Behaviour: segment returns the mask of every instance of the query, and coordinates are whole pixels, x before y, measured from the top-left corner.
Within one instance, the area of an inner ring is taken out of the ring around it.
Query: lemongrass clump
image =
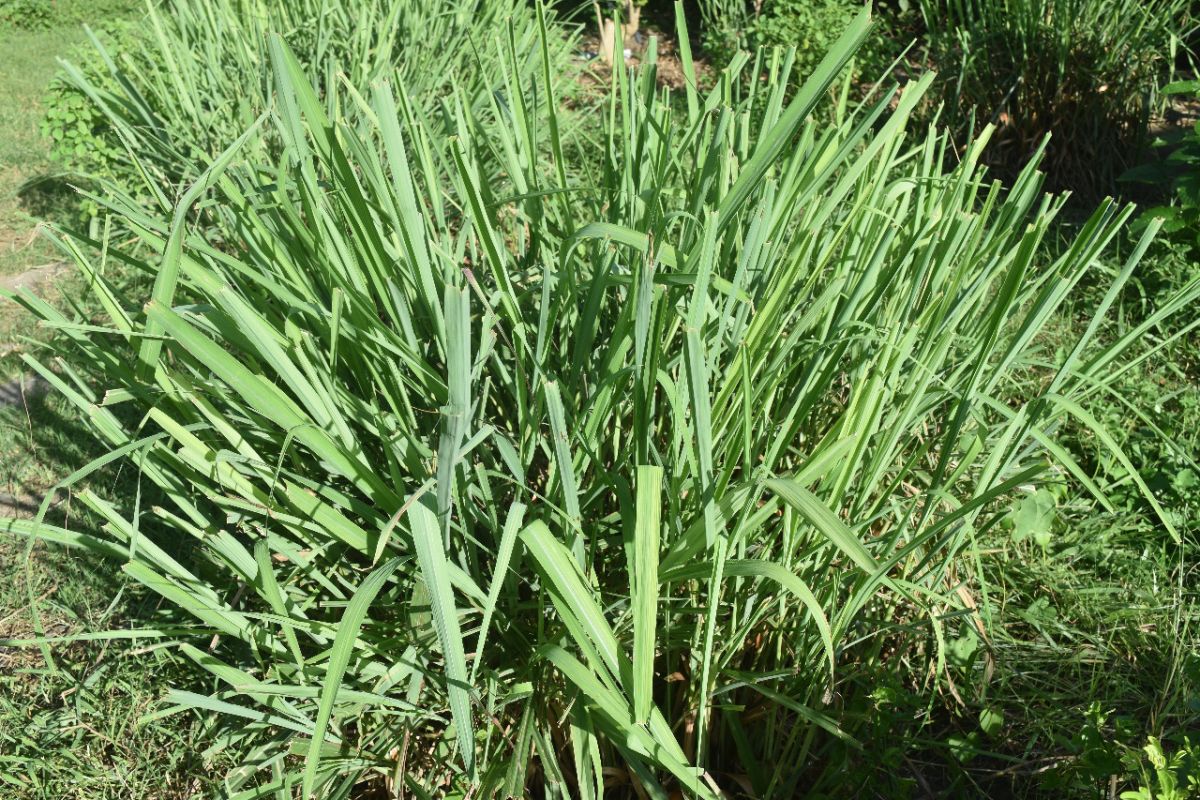
[[[422,796],[506,797],[544,789],[595,799],[609,783],[658,796],[714,797],[736,774],[760,797],[790,797],[823,778],[804,769],[832,743],[853,741],[854,724],[835,699],[859,664],[884,665],[885,631],[898,616],[921,622],[939,642],[944,614],[973,614],[950,568],[1016,489],[1039,479],[1052,463],[1103,498],[1102,487],[1053,439],[1056,423],[1071,416],[1119,452],[1087,410],[1088,398],[1139,357],[1144,331],[1200,293],[1194,284],[1112,345],[1093,347],[1094,327],[1054,360],[1036,348],[1040,332],[1130,215],[1106,202],[1053,261],[1040,247],[1061,201],[1044,196],[1032,165],[1006,190],[976,167],[987,133],[946,173],[940,132],[909,133],[908,120],[930,77],[851,108],[828,93],[870,26],[864,13],[802,87],[742,80],[745,74],[790,75],[783,55],[736,58],[708,93],[699,93],[685,48],[688,87],[678,101],[656,85],[653,43],[640,69],[614,72],[605,126],[591,172],[564,161],[566,135],[548,40],[542,38],[535,75],[510,67],[496,74],[484,109],[450,97],[451,136],[425,119],[400,87],[377,83],[354,114],[320,96],[281,38],[269,46],[276,89],[272,114],[211,161],[171,215],[114,192],[106,207],[156,255],[124,257],[156,276],[148,304],[119,295],[84,241],[63,239],[108,316],[84,325],[27,296],[26,304],[60,332],[57,362],[29,360],[156,489],[152,502],[113,505],[86,491],[79,497],[105,524],[88,534],[12,520],[8,528],[106,555],[193,621],[176,646],[212,676],[211,694],[174,692],[161,714],[195,709],[227,721],[207,747],[232,752],[244,764],[225,779],[229,796],[349,797],[363,780]],[[266,135],[285,145],[270,182],[240,155]],[[1095,315],[1100,320],[1150,240],[1146,234]],[[191,540],[195,563],[172,558],[165,541]],[[205,237],[204,220],[236,235],[216,246]],[[501,37],[498,63],[517,65],[521,55]],[[1033,368],[1046,377],[1032,389],[1018,377]]]

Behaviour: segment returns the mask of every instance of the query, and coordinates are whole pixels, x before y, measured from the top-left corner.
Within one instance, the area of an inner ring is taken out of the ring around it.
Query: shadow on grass
[[[201,792],[215,771],[194,743],[205,738],[202,721],[187,713],[145,723],[144,716],[155,711],[169,687],[206,690],[192,664],[168,648],[157,649],[158,639],[70,641],[69,636],[115,630],[150,628],[180,622],[179,613],[126,578],[120,563],[86,552],[0,533],[0,641],[32,638],[39,626],[46,636],[69,638],[50,644],[51,662],[46,662],[39,647],[0,645],[0,797],[16,800],[51,797],[108,799],[136,797],[184,798]],[[0,408],[0,516],[34,517],[48,493],[47,523],[86,533],[99,533],[100,523],[73,496],[83,486],[112,502],[128,501],[138,490],[138,474],[127,464],[115,463],[98,469],[77,486],[55,489],[71,474],[107,452],[63,399],[55,395],[27,396],[18,404]],[[150,486],[142,482],[143,509],[156,500]],[[31,599],[36,603],[38,624],[34,623]]]
[[[23,182],[16,193],[21,209],[36,219],[54,222],[63,221],[73,221],[78,218],[80,198],[72,181],[74,177],[63,173],[54,174],[49,173],[32,177]]]

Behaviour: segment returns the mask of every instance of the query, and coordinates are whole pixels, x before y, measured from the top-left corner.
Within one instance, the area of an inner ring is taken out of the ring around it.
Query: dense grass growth
[[[980,570],[972,577],[989,602],[982,611],[987,638],[961,620],[947,625],[948,663],[955,691],[945,690],[927,714],[928,696],[896,689],[897,676],[885,670],[877,671],[874,712],[885,733],[872,738],[887,745],[879,783],[896,774],[925,780],[949,797],[1121,797],[1148,798],[1187,797],[1165,788],[1173,780],[1183,788],[1196,783],[1195,732],[1200,724],[1200,602],[1195,575],[1200,516],[1200,488],[1192,480],[1200,447],[1200,342],[1195,333],[1200,318],[1187,310],[1143,336],[1163,348],[1092,398],[1090,407],[1118,442],[1181,535],[1179,545],[1163,534],[1161,522],[1134,482],[1105,454],[1096,450],[1091,432],[1070,423],[1058,437],[1089,471],[1102,467],[1113,478],[1102,506],[1065,475],[1016,495],[1002,524],[980,537]],[[1156,239],[1096,334],[1101,343],[1119,338],[1199,273],[1182,247]],[[1050,352],[1068,348],[1108,286],[1093,277],[1115,272],[1134,243],[1127,233],[1079,286],[1044,333],[1043,346]],[[1160,745],[1167,767],[1158,764]]]
[[[502,68],[513,67],[525,78],[536,65],[537,41],[533,10],[522,0],[371,0],[355,4],[336,0],[221,0],[199,3],[188,0],[146,1],[142,20],[117,32],[115,43],[93,35],[91,52],[64,64],[64,73],[48,98],[49,112],[45,131],[53,141],[56,158],[82,178],[103,177],[137,190],[165,210],[174,204],[176,187],[196,180],[206,158],[224,149],[271,107],[272,83],[269,66],[268,34],[283,35],[324,101],[341,107],[329,111],[351,117],[361,109],[354,92],[368,93],[373,82],[385,79],[404,86],[418,113],[434,124],[442,120],[442,99],[460,92],[463,104],[478,113],[488,107],[490,83]],[[566,29],[554,25],[549,47],[556,72],[563,70],[570,42]],[[502,66],[490,41],[493,31],[510,29],[516,61]],[[260,149],[253,157],[263,164],[274,163],[283,144],[275,137],[256,137],[250,145]]]
[[[92,633],[130,626],[154,617],[156,597],[137,594],[135,584],[118,571],[101,569],[87,555],[42,543],[30,550],[22,539],[0,534],[0,639],[26,639],[36,634],[28,610],[29,597],[38,597],[43,635],[54,638],[53,662],[45,662],[37,648],[0,647],[0,795],[9,800],[119,800],[131,798],[183,799],[219,785],[213,765],[204,763],[203,751],[194,744],[206,736],[204,720],[176,716],[167,724],[143,724],[142,717],[154,710],[170,686],[196,686],[197,678],[185,658],[168,649],[140,650],[133,656],[121,641],[88,640]],[[80,463],[75,446],[95,444],[72,420],[60,416],[63,407],[53,398],[47,406],[33,401],[33,422],[45,426],[29,433],[44,458],[33,466],[24,436],[0,432],[0,452],[7,474],[3,475],[5,514],[20,513],[31,505],[36,512],[38,497],[23,494],[41,475],[11,475],[26,468],[66,467],[66,472]],[[69,504],[58,504],[51,518],[56,523],[69,514]],[[5,428],[16,421],[12,408],[0,413]],[[72,526],[88,524],[76,518]]]
[[[1055,189],[1068,188],[1090,200],[1114,192],[1117,178],[1140,158],[1158,88],[1172,72],[1176,54],[1193,25],[1190,2],[1182,0],[920,0],[929,58],[943,76],[944,99],[953,124],[966,136],[972,122],[999,124],[998,140],[988,153],[988,161],[1011,177],[1039,150],[1048,134],[1053,136],[1043,164]]]
[[[195,179],[177,204],[145,205],[117,185],[96,198],[144,248],[66,235],[61,243],[91,286],[104,318],[75,319],[26,294],[26,307],[60,332],[52,357],[27,361],[71,401],[103,444],[138,468],[145,488],[123,502],[78,496],[106,524],[92,534],[22,519],[7,528],[112,559],[134,580],[193,618],[188,627],[155,632],[209,674],[209,692],[173,691],[160,715],[195,709],[226,721],[204,744],[206,756],[234,763],[223,788],[229,797],[338,796],[401,784],[418,796],[624,793],[790,797],[799,792],[853,793],[827,756],[851,751],[868,720],[863,677],[895,663],[941,682],[947,668],[946,625],[991,614],[987,595],[976,596],[977,539],[1008,520],[1013,496],[1066,474],[1108,506],[1104,475],[1061,447],[1058,430],[1070,421],[1159,516],[1163,541],[1180,534],[1110,433],[1089,411],[1094,399],[1156,350],[1147,333],[1200,296],[1192,281],[1115,338],[1095,337],[1153,235],[1142,237],[1067,346],[1050,353],[1039,346],[1057,311],[1093,270],[1132,212],[1104,203],[1054,259],[1041,246],[1063,201],[1044,197],[1035,161],[1005,190],[977,166],[988,131],[945,173],[946,137],[932,129],[910,137],[909,116],[933,83],[930,76],[851,108],[839,102],[820,125],[810,120],[869,29],[861,15],[802,87],[742,80],[744,72],[779,75],[781,59],[737,57],[706,95],[689,86],[677,103],[656,85],[653,47],[638,72],[616,71],[592,173],[567,163],[553,37],[537,36],[532,67],[516,33],[480,44],[496,71],[479,74],[480,91],[447,95],[442,115],[400,82],[322,94],[282,37],[266,39],[269,109],[214,159],[172,167],[171,151],[142,140],[128,150],[135,168]],[[155,276],[149,304],[122,295],[104,274],[114,261]],[[134,131],[124,107],[102,103],[117,130]]]

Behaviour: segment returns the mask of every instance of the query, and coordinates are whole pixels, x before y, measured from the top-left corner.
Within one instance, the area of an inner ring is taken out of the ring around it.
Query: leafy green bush
[[[83,93],[73,89],[61,80],[54,80],[47,93],[45,101],[46,112],[41,125],[42,135],[49,139],[53,157],[66,164],[79,174],[110,177],[109,166],[119,158],[117,143],[111,140],[103,114]]]
[[[1138,772],[1140,779],[1138,788],[1121,794],[1122,800],[1186,800],[1200,796],[1200,748],[1193,744],[1186,736],[1176,749],[1166,745],[1156,737],[1149,737],[1146,744],[1139,753],[1129,755],[1126,760],[1130,767]]]
[[[378,82],[353,103],[322,94],[279,36],[267,46],[276,103],[218,156],[178,170],[197,179],[173,208],[146,207],[116,186],[104,204],[147,248],[62,238],[106,315],[77,321],[27,294],[20,301],[61,334],[51,361],[26,360],[71,401],[100,439],[139,470],[147,490],[119,507],[84,491],[78,500],[106,522],[102,531],[84,533],[13,519],[6,528],[104,556],[195,621],[156,631],[211,675],[212,693],[173,692],[160,715],[194,709],[226,721],[205,749],[241,763],[225,778],[228,796],[350,797],[371,787],[423,796],[570,793],[595,799],[612,783],[659,798],[674,790],[712,799],[721,785],[766,798],[847,789],[849,771],[819,769],[820,757],[854,740],[857,671],[914,662],[939,675],[945,617],[967,614],[950,568],[976,535],[1006,518],[1013,492],[1045,476],[1050,458],[1102,497],[1102,487],[1050,438],[1063,418],[1076,418],[1110,441],[1085,408],[1118,366],[1136,363],[1147,326],[1095,348],[1093,325],[1055,359],[1035,347],[1039,334],[1131,215],[1106,202],[1061,257],[1039,264],[1042,242],[1063,201],[1046,198],[1032,166],[1007,190],[983,178],[977,141],[954,171],[942,171],[947,139],[934,131],[910,142],[907,124],[931,77],[814,123],[812,113],[868,33],[863,13],[801,88],[743,82],[739,58],[705,97],[690,82],[679,104],[656,86],[653,44],[634,78],[617,70],[594,173],[566,164],[552,38],[534,40],[535,69],[523,70],[526,47],[514,36],[478,44],[499,53],[487,92],[449,94],[442,120],[419,114],[411,91]],[[115,259],[155,276],[150,303],[120,295],[103,271]],[[1093,313],[1098,324],[1149,243],[1149,231]],[[1192,283],[1146,319],[1151,327],[1200,297]],[[190,541],[195,562],[177,561],[162,544]],[[1030,370],[1043,372],[1024,400],[1012,395]],[[134,152],[134,166],[154,171],[160,154]],[[254,156],[278,140],[279,161],[266,166]]]
[[[752,3],[745,0],[705,0],[701,5],[702,30],[705,49],[722,62],[728,61],[740,50],[761,47],[796,48],[794,65],[801,80],[808,75],[861,9],[863,4],[857,0],[764,0]]]
[[[700,24],[700,34],[704,49],[721,63],[728,61],[738,50],[746,48],[745,35],[751,19],[748,3],[743,0],[699,0]]]
[[[0,0],[0,27],[13,27],[26,30],[42,30],[58,25],[70,25],[84,23],[103,26],[113,20],[129,16],[142,5],[138,0]]]
[[[828,50],[864,6],[859,0],[764,0],[760,2],[710,0],[701,3],[702,41],[708,56],[723,65],[744,50],[752,52],[763,47],[768,54],[774,51],[792,54],[786,60],[787,68],[801,82],[813,71]],[[874,81],[884,74],[913,38],[913,15],[884,7],[876,17],[870,35],[855,57],[855,73],[851,76],[853,85],[864,77]]]
[[[27,30],[37,30],[44,29],[50,26],[54,20],[55,15],[52,0],[0,0],[0,26],[11,27]]]
[[[60,19],[67,22],[86,24],[94,28],[105,29],[130,17],[135,16],[148,6],[160,4],[160,0],[54,0],[55,9]]]
[[[1149,209],[1144,214],[1144,219],[1163,218],[1163,230],[1185,246],[1193,256],[1200,252],[1200,122],[1176,142],[1172,142],[1169,154],[1160,161],[1135,167],[1122,176],[1124,180],[1169,189],[1170,204]],[[1200,97],[1200,80],[1177,81],[1162,88],[1164,94]]]
[[[828,49],[853,19],[863,4],[855,0],[766,0],[750,26],[751,40],[758,45],[770,47],[795,47],[797,51],[796,69],[802,78],[810,74]]]
[[[943,99],[965,137],[970,115],[999,124],[999,134],[986,159],[1011,178],[1037,153],[1048,133],[1053,135],[1043,161],[1052,185],[1092,198],[1113,192],[1118,177],[1133,164],[1145,142],[1146,128],[1158,88],[1173,68],[1177,47],[1190,26],[1188,0],[921,0],[930,59],[943,76]]]
[[[44,113],[40,126],[41,135],[48,141],[51,157],[61,165],[72,181],[87,185],[89,180],[102,179],[128,186],[136,182],[136,175],[128,168],[122,170],[123,150],[114,130],[102,111],[84,91],[60,74],[50,84],[43,100]],[[137,26],[117,23],[101,35],[109,47],[120,51],[135,50],[139,35]],[[115,85],[115,81],[105,73],[103,62],[91,51],[85,49],[79,51],[79,69],[93,85]],[[98,208],[92,200],[80,200],[80,210],[86,218],[94,215]]]
[[[1071,772],[1088,776],[1113,797],[1118,783],[1109,781],[1120,776],[1122,782],[1136,787],[1119,793],[1120,800],[1190,800],[1200,795],[1200,750],[1185,734],[1177,742],[1147,735],[1142,746],[1132,746],[1119,740],[1128,737],[1129,720],[1110,720],[1111,712],[1104,710],[1099,702],[1093,702],[1087,711],[1085,724],[1072,742],[1078,757],[1065,765]]]

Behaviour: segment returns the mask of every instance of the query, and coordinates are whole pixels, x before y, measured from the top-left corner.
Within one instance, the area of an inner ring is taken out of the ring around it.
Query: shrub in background
[[[12,27],[24,30],[42,30],[58,25],[80,24],[85,21],[103,21],[127,15],[140,5],[139,0],[0,0],[0,27]]]
[[[40,125],[41,134],[48,141],[50,155],[64,170],[71,181],[82,186],[89,186],[91,181],[102,179],[127,186],[135,184],[138,178],[131,169],[121,167],[126,162],[120,142],[104,113],[87,94],[74,85],[61,73],[51,81],[43,100],[44,113]],[[117,52],[136,52],[142,45],[140,37],[143,29],[138,22],[118,18],[93,33],[110,50]],[[115,80],[105,72],[105,66],[93,45],[85,45],[76,49],[72,59],[76,61],[81,72],[92,85],[115,85]],[[95,214],[98,208],[93,201],[81,199],[79,209],[85,219]]]
[[[206,748],[240,764],[225,779],[229,796],[350,797],[370,784],[422,796],[602,795],[607,789],[715,798],[718,786],[766,798],[847,789],[848,772],[818,767],[829,750],[855,742],[855,677],[862,669],[940,674],[944,618],[974,613],[958,590],[974,567],[957,556],[1007,516],[1013,492],[1042,478],[1051,460],[1105,501],[1100,482],[1054,441],[1055,426],[1075,418],[1124,465],[1127,461],[1086,406],[1124,368],[1146,357],[1145,332],[1200,296],[1193,282],[1114,342],[1097,345],[1093,334],[1150,241],[1143,237],[1076,341],[1054,357],[1037,348],[1039,334],[1131,214],[1105,203],[1058,258],[1041,261],[1041,245],[1063,201],[1047,198],[1031,165],[1007,191],[978,169],[986,134],[949,173],[942,169],[947,139],[934,131],[909,139],[909,116],[933,83],[929,77],[860,107],[812,115],[869,30],[862,14],[802,87],[742,81],[748,58],[737,58],[706,97],[690,82],[679,104],[656,86],[653,44],[637,74],[617,71],[594,174],[566,163],[552,47],[543,30],[534,71],[524,71],[515,34],[484,45],[499,54],[478,108],[465,91],[446,98],[445,122],[417,113],[411,90],[378,82],[353,105],[322,95],[280,37],[269,40],[273,111],[214,157],[178,170],[198,177],[175,207],[145,206],[115,186],[105,206],[148,247],[62,238],[106,315],[76,321],[27,293],[20,301],[60,333],[52,361],[26,360],[71,401],[96,435],[144,476],[145,496],[118,507],[84,491],[78,499],[104,524],[86,534],[19,519],[4,526],[108,558],[193,621],[155,631],[211,675],[211,693],[173,692],[160,715],[195,710],[219,720]],[[114,258],[155,276],[150,303],[122,296],[103,271]],[[274,139],[281,157],[268,169],[251,157]],[[133,154],[134,166],[154,170],[158,153]],[[169,555],[180,540],[194,548],[187,564]]]
[[[1160,218],[1164,219],[1163,229],[1183,245],[1194,258],[1200,254],[1200,123],[1195,123],[1190,130],[1185,130],[1177,141],[1171,141],[1169,153],[1162,160],[1138,166],[1128,171],[1122,178],[1126,181],[1145,184],[1168,189],[1169,204],[1147,209],[1143,219]],[[1200,80],[1176,81],[1163,88],[1163,94],[1189,96],[1200,98]]]
[[[862,3],[855,0],[759,0],[753,3],[746,0],[700,0],[702,35],[706,50],[724,64],[740,50],[753,50],[756,46],[796,48],[795,66],[801,79],[807,76],[862,7]]]
[[[698,0],[700,15],[700,34],[704,49],[720,63],[725,63],[740,49],[747,49],[746,36],[753,18],[751,7],[745,0]]]
[[[757,2],[742,0],[703,0],[700,4],[703,43],[706,51],[720,64],[727,62],[740,50],[752,51],[758,47],[787,49],[794,48],[795,54],[791,63],[798,79],[802,80],[810,74],[831,46],[865,5],[859,0],[761,0]],[[856,77],[862,75],[873,81],[881,76],[912,39],[898,24],[903,15],[886,6],[877,17],[867,41],[856,55]]]
[[[973,114],[977,124],[993,121],[1000,129],[986,160],[1010,179],[1037,153],[1048,133],[1053,135],[1042,162],[1053,187],[1070,189],[1089,199],[1113,192],[1118,177],[1133,164],[1145,142],[1147,123],[1156,102],[1156,90],[1171,72],[1179,43],[1190,27],[1189,0],[919,0],[926,27],[930,60],[942,75],[943,100],[961,137],[967,134]]]
[[[25,30],[40,30],[49,27],[55,19],[54,6],[51,0],[0,0],[0,26],[9,27]]]
[[[755,45],[771,47],[795,47],[797,52],[796,70],[802,79],[810,74],[828,49],[861,10],[863,4],[857,0],[765,0],[750,24],[749,31],[751,40]]]

